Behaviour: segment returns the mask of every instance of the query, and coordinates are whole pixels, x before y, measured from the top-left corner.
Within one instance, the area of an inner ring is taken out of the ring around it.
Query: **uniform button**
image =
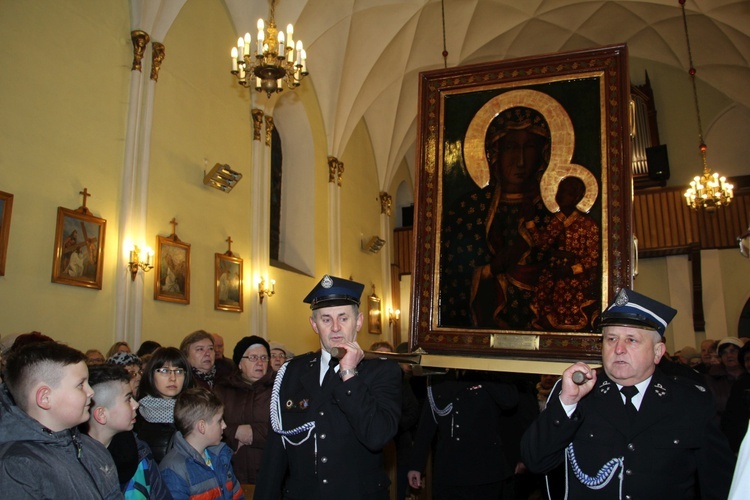
[[[328,484],[328,480],[326,479],[324,479],[322,480],[323,484]]]
[[[455,427],[458,428],[460,427],[460,424],[455,424]]]
[[[631,476],[633,474],[632,470],[628,469],[625,472],[626,475]]]
[[[460,441],[460,437],[456,437],[456,441]]]
[[[347,390],[346,393],[346,395],[351,396],[352,392],[351,390]]]
[[[456,415],[460,414],[459,413],[459,411],[457,410],[453,413]]]
[[[591,432],[589,435],[590,438],[593,438],[594,436],[593,432],[592,434]]]
[[[327,457],[321,457],[321,462],[325,464],[325,462],[326,464],[328,460]]]
[[[325,412],[324,411],[320,411],[319,414],[320,416],[324,416]]]
[[[632,500],[632,499],[631,495],[626,495],[625,498],[627,500]]]
[[[672,442],[676,445],[679,444],[680,440],[678,439],[676,439]]]
[[[628,450],[633,451],[635,450],[635,446],[631,443],[630,442],[627,446]]]
[[[553,422],[555,426],[559,426],[560,424],[560,420],[554,420]]]
[[[320,438],[323,439],[327,438],[326,437],[326,434],[324,433],[322,434],[321,434]]]

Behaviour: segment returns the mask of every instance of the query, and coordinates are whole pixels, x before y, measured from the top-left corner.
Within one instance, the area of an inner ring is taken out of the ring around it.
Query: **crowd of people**
[[[363,284],[326,275],[304,299],[311,307],[310,325],[322,349],[296,357],[286,346],[254,335],[241,338],[226,357],[223,337],[201,330],[186,335],[178,348],[145,340],[134,353],[126,342],[116,342],[105,355],[94,349],[82,352],[38,332],[19,335],[3,349],[3,384],[0,389],[0,491],[9,498],[239,499],[251,488],[258,499],[387,499],[394,488],[397,499],[418,498],[429,488],[427,499],[610,498],[741,498],[741,473],[747,469],[750,443],[744,443],[750,414],[750,344],[736,337],[704,342],[700,350],[687,346],[672,356],[665,355],[664,331],[676,310],[627,289],[602,313],[602,367],[597,369],[578,361],[559,375],[536,376],[453,369],[426,376],[414,376],[411,365],[377,353],[407,352],[407,344],[374,343],[366,354],[356,339],[364,319],[359,307]],[[392,485],[385,468],[391,459],[396,481]]]

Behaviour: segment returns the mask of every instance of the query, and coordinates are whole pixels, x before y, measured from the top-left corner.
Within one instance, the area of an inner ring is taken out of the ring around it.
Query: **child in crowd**
[[[88,420],[94,392],[88,382],[88,370],[83,353],[57,342],[32,343],[13,351],[7,358],[4,386],[0,388],[0,490],[4,498],[122,498],[114,462],[104,446],[76,429],[78,425]]]
[[[139,405],[134,398],[130,383],[131,377],[123,366],[106,364],[90,367],[89,383],[96,395],[91,408],[89,420],[86,426],[88,435],[107,447],[116,465],[120,486],[126,500],[134,499],[171,499],[170,494],[161,478],[157,465],[147,444],[138,438],[132,431],[136,416],[136,411]]]
[[[244,498],[243,492],[235,476],[231,463],[232,451],[222,440],[222,434],[226,426],[223,420],[224,407],[221,401],[216,395],[204,388],[194,388],[185,391],[177,397],[175,408],[175,421],[178,431],[175,435],[172,448],[160,464],[160,471],[167,486],[175,499],[237,499]]]
[[[187,359],[179,349],[172,347],[165,347],[156,350],[147,364],[138,390],[137,397],[140,405],[134,430],[149,446],[157,463],[161,462],[168,450],[170,441],[176,430],[174,423],[174,414],[175,398],[184,390],[192,386],[192,375]]]
[[[130,378],[130,383],[133,393],[136,394],[142,378],[141,359],[135,354],[127,352],[118,352],[106,360],[106,363],[110,365],[119,365],[124,367],[129,374]]]

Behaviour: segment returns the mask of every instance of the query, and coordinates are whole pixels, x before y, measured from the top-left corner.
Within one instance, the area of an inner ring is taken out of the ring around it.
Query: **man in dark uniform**
[[[682,376],[665,374],[656,366],[665,351],[663,340],[664,330],[677,311],[648,297],[623,289],[601,317],[603,333],[602,357],[603,371],[594,371],[585,363],[579,362],[566,369],[552,392],[546,408],[522,438],[523,461],[532,472],[546,473],[564,463],[566,496],[570,498],[698,498],[727,498],[733,467],[733,459],[726,440],[715,423],[712,397],[704,386]],[[577,371],[584,375],[580,386],[573,381]]]
[[[510,464],[506,458],[511,450],[507,450],[502,426],[509,423],[503,417],[503,413],[516,407],[520,398],[515,385],[504,382],[502,376],[482,371],[450,370],[445,376],[431,376],[428,385],[428,400],[423,407],[413,447],[408,475],[410,486],[415,489],[420,489],[433,437],[437,434],[433,457],[432,491],[434,500],[480,499],[495,500],[502,498],[503,489],[514,472],[515,463]]]
[[[312,309],[310,324],[320,338],[321,350],[295,357],[280,368],[274,386],[271,403],[271,423],[274,434],[269,436],[254,495],[256,499],[317,499],[389,499],[389,480],[384,468],[382,450],[397,432],[401,409],[401,370],[394,361],[379,359],[364,360],[364,353],[355,340],[364,320],[359,305],[364,284],[326,275],[304,300]],[[330,355],[334,348],[339,351],[340,360]]]

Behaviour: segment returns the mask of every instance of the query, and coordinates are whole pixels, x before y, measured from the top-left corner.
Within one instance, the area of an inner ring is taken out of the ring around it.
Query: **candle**
[[[238,70],[238,51],[236,47],[231,48],[232,66],[232,72],[237,72]]]
[[[303,45],[301,41],[299,39],[296,43],[296,48],[297,56],[296,60],[295,65],[300,66],[301,66],[301,57],[303,49]]]
[[[248,31],[244,36],[244,55],[250,55],[250,51],[251,37]]]

